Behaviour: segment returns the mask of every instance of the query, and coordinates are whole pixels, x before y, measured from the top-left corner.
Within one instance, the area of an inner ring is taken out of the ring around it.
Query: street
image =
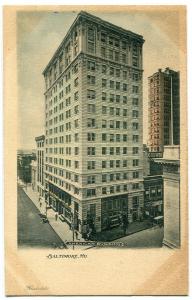
[[[22,188],[18,186],[17,204],[18,218],[18,247],[29,247],[44,248],[48,248],[53,247],[53,243],[62,245],[63,242],[48,223],[42,223],[39,214],[38,216],[39,211],[22,189]]]
[[[126,248],[157,248],[162,247],[162,245],[164,230],[162,226],[161,228],[157,226],[149,229],[143,230],[139,232],[135,233],[119,239],[114,240],[113,242],[117,242],[126,243]],[[95,247],[98,249],[102,249],[104,247]],[[110,245],[106,247],[112,247]],[[116,247],[118,246],[113,246]]]

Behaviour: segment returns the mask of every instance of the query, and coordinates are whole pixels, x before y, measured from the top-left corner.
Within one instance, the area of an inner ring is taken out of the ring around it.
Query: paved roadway
[[[39,211],[30,199],[25,193],[19,185],[18,188],[17,202],[18,210],[18,247],[25,247],[48,248],[52,248],[54,243],[61,245],[63,242],[48,223],[41,223],[41,219],[38,215]]]

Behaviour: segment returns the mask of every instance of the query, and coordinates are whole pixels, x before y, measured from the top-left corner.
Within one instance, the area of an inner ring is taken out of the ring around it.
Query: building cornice
[[[114,30],[115,32],[116,30],[119,35],[119,32],[126,37],[128,36],[133,39],[134,39],[143,44],[144,42],[143,36],[140,35],[128,30],[122,28],[109,22],[103,20],[98,17],[95,16],[83,11],[81,11],[77,16],[72,24],[69,29],[67,33],[59,46],[53,55],[51,59],[44,70],[43,70],[42,74],[45,75],[45,74],[56,58],[57,56],[60,52],[63,46],[67,40],[70,35],[71,31],[73,30],[74,26],[78,24],[78,22],[81,18],[85,18],[84,19],[95,23],[105,27],[105,28]]]

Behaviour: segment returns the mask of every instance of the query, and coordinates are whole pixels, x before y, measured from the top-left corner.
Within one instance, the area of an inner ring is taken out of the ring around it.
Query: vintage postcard
[[[188,235],[187,170],[187,85],[186,18],[187,8],[183,6],[85,6],[4,6],[4,101],[5,131],[5,254],[6,296],[61,295],[188,295]]]

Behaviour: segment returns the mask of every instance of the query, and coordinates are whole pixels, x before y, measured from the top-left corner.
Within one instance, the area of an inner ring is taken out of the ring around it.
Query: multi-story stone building
[[[143,148],[142,135],[143,127],[142,120],[143,116],[142,107],[142,46],[144,41],[142,36],[109,23],[85,12],[80,12],[57,50],[43,72],[45,80],[45,124],[46,130],[45,153],[45,186],[49,203],[68,223],[74,222],[77,230],[83,231],[87,224],[93,225],[98,232],[107,228],[118,225],[120,214],[125,212],[130,222],[137,219],[139,210],[143,207]]]
[[[37,162],[36,160],[32,160],[31,163],[31,181],[32,189],[35,191],[37,191]]]
[[[45,135],[42,135],[35,138],[37,146],[37,190],[39,194],[40,198],[44,198],[44,188],[45,190],[44,183],[44,151]]]
[[[147,217],[149,216],[152,217],[162,216],[163,214],[163,180],[162,176],[158,175],[154,175],[156,176],[148,176],[144,177],[144,187],[145,191],[144,202],[144,212]]]
[[[166,68],[164,72],[160,69],[158,71],[148,78],[149,94],[148,116],[149,120],[149,136],[148,141],[149,151],[158,155],[155,157],[162,157],[164,145],[180,145],[180,77],[179,72],[176,72],[168,68]]]
[[[181,243],[180,238],[180,179],[180,147],[175,145],[164,146],[164,153],[163,158],[156,159],[156,163],[161,164],[163,167],[164,189],[164,234],[163,245],[170,248],[179,248]]]

